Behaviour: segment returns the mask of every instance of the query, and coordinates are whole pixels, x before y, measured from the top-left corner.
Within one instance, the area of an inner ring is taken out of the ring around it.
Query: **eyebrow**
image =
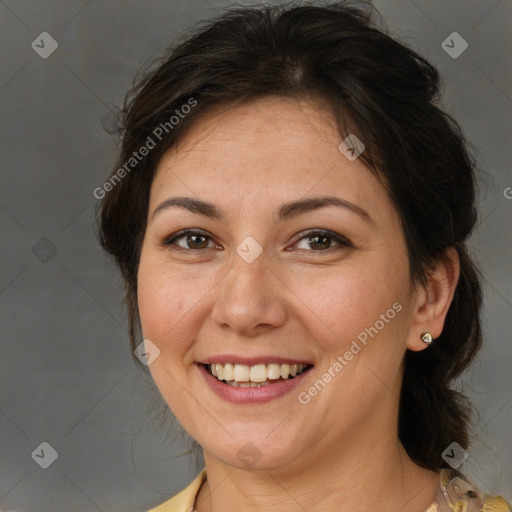
[[[314,210],[329,206],[335,206],[345,208],[360,216],[365,221],[373,223],[373,220],[367,212],[359,206],[344,199],[333,196],[324,196],[320,197],[310,197],[283,204],[277,211],[277,220],[280,222]],[[221,220],[225,217],[224,211],[212,203],[188,197],[172,197],[165,200],[156,207],[153,213],[152,218],[154,219],[156,215],[173,206],[182,207],[192,212],[209,218]]]

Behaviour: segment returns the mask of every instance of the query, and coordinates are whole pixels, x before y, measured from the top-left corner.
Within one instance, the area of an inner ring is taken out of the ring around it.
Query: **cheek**
[[[346,341],[356,335],[367,326],[372,325],[379,319],[379,315],[385,313],[398,298],[398,291],[393,289],[388,283],[379,282],[378,277],[382,275],[381,271],[370,273],[368,269],[342,267],[338,267],[321,276],[315,275],[310,277],[306,276],[295,278],[295,283],[290,286],[305,308],[306,317],[310,316],[312,322],[317,323],[327,338]]]
[[[153,265],[141,258],[138,280],[138,305],[142,329],[144,337],[150,339],[159,346],[160,350],[166,350],[171,341],[174,348],[181,346],[178,341],[180,337],[176,335],[182,327],[181,323],[198,299],[192,288],[192,293],[184,293],[183,284],[175,275],[171,277],[160,270],[158,265]]]
[[[188,358],[187,353],[196,335],[195,327],[196,323],[190,320],[193,316],[194,308],[198,301],[197,293],[184,293],[184,284],[175,276],[171,277],[159,269],[158,263],[152,265],[142,259],[138,277],[138,305],[143,335],[145,339],[149,338],[160,350],[160,354],[149,367],[153,379],[162,395],[169,406],[175,413],[179,413],[185,406],[183,399],[183,394],[178,391],[183,388],[179,383],[186,379]]]
[[[219,278],[216,274],[204,271],[198,272],[195,268],[190,271],[182,267],[172,266],[160,255],[146,254],[142,253],[138,277],[138,304],[143,336],[152,340],[159,348],[163,357],[163,362],[183,360],[189,362],[186,354],[196,340],[198,332],[207,319],[209,304]]]

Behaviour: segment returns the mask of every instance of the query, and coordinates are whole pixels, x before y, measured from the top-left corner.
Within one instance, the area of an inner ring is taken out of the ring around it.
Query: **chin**
[[[211,439],[204,446],[206,460],[208,457],[208,453],[230,466],[239,470],[264,471],[278,470],[291,464],[305,451],[299,447],[298,443],[293,441],[288,435],[286,440],[276,439],[270,440],[268,433],[259,435],[245,436],[243,438],[238,438],[230,439],[220,450],[221,441],[212,444]],[[266,432],[272,432],[271,428]]]

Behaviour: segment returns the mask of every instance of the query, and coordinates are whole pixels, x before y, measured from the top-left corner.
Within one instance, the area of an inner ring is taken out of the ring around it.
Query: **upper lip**
[[[295,365],[301,364],[306,365],[312,365],[311,362],[299,359],[285,358],[280,356],[262,355],[263,356],[246,357],[229,354],[219,354],[200,361],[200,363],[205,365],[218,363],[219,364],[241,364],[249,366],[252,366],[260,364],[264,364],[268,365],[273,363]]]

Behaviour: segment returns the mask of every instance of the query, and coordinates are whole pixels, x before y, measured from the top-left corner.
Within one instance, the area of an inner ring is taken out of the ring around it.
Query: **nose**
[[[287,313],[286,288],[275,271],[270,268],[263,252],[257,259],[249,264],[235,253],[231,267],[216,288],[217,293],[212,312],[212,318],[214,323],[226,332],[230,331],[241,337],[253,338],[265,332],[281,326],[286,322]]]

